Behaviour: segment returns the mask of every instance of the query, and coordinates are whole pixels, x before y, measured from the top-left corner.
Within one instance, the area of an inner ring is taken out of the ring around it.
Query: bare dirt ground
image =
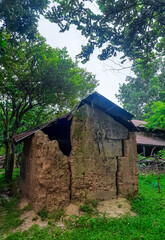
[[[131,212],[131,207],[128,201],[124,198],[120,198],[118,199],[114,199],[106,201],[100,201],[97,208],[98,212],[98,215],[101,216],[105,215],[106,217],[119,218],[126,214],[131,214],[129,215],[133,216],[137,215],[132,211]],[[83,204],[78,203],[76,204],[71,204],[67,207],[65,209],[66,219],[68,219],[73,215],[75,215],[79,217],[85,215],[85,213],[80,211],[79,210],[79,206]]]
[[[133,216],[137,215],[131,210],[131,208],[129,203],[125,198],[121,198],[119,199],[114,199],[107,201],[103,201],[99,202],[98,209],[99,214],[101,215],[105,214],[106,217],[119,218],[126,214],[129,214]]]
[[[28,229],[33,225],[36,224],[40,226],[40,227],[44,227],[48,225],[48,221],[42,221],[40,217],[41,216],[38,216],[34,210],[29,210],[31,211],[27,211],[23,213],[20,217],[21,220],[25,220],[24,221],[19,227],[14,230],[14,232],[19,231],[24,231]],[[19,208],[22,209],[25,207],[27,207],[29,203],[26,199],[22,199],[22,200],[19,205]]]
[[[98,215],[101,216],[105,215],[106,217],[119,218],[126,214],[131,214],[129,215],[135,216],[136,214],[132,211],[129,203],[126,199],[122,198],[118,198],[120,199],[114,199],[107,201],[100,201],[97,208],[98,212]],[[24,220],[24,221],[18,228],[14,230],[14,232],[18,231],[22,231],[26,230],[35,224],[39,225],[39,227],[43,227],[48,225],[48,221],[42,221],[40,217],[32,210],[24,212],[21,216],[20,219]],[[85,215],[85,213],[79,210],[80,203],[74,204],[71,203],[68,207],[65,208],[65,216],[61,220],[56,223],[56,226],[63,228],[65,227],[64,222],[64,220],[68,220],[72,215],[74,215],[78,217]],[[28,206],[28,202],[26,199],[22,199],[22,200],[19,206],[21,210],[22,209],[27,206]]]
[[[22,209],[25,207],[27,207],[29,203],[27,199],[22,198],[20,204],[19,203],[19,208]]]

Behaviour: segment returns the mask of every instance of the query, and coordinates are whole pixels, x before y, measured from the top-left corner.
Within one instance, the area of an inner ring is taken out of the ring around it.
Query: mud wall
[[[23,159],[21,167],[21,188],[24,196],[31,201],[34,209],[38,210],[45,207],[49,210],[55,210],[67,206],[70,202],[83,201],[86,199],[92,199],[105,200],[136,193],[138,189],[137,164],[137,157],[136,142],[134,133],[129,133],[127,129],[122,125],[114,120],[109,116],[101,111],[88,105],[84,105],[75,112],[72,120],[70,138],[72,149],[69,157],[65,156],[60,150],[57,140],[50,141],[47,135],[40,131],[36,132],[33,137],[31,137],[25,141],[24,148]]]
[[[118,170],[117,174],[118,188],[118,195],[120,196],[124,196],[133,195],[138,193],[138,175],[137,156],[137,149],[136,138],[136,134],[132,132],[133,133],[129,133],[129,139],[124,140],[124,156],[122,157],[118,157]]]
[[[109,116],[101,111],[88,105],[85,105],[75,112],[72,122],[71,131],[71,139],[72,149],[70,157],[72,176],[71,189],[72,201],[82,200],[89,198],[104,200],[115,198],[118,196],[125,196],[129,193],[136,193],[138,189],[137,166],[137,154],[135,137],[133,133],[129,134],[128,130],[124,126],[117,122]]]
[[[38,131],[32,138],[27,139],[24,145],[24,148],[21,166],[21,187],[23,196],[29,199],[32,203],[34,209],[37,210],[41,209],[45,207],[49,210],[59,209],[69,204],[70,200],[69,189],[69,184],[68,184],[70,177],[68,169],[68,158],[62,154],[62,153],[59,149],[58,143],[56,140],[52,141],[49,140],[47,135],[45,135],[42,131]]]

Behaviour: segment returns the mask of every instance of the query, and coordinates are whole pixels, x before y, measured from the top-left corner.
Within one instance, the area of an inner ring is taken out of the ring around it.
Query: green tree
[[[69,30],[71,24],[76,25],[77,29],[81,31],[81,34],[88,39],[87,45],[82,47],[82,51],[79,55],[83,62],[88,61],[95,48],[102,48],[102,53],[98,56],[100,60],[104,60],[113,56],[116,56],[118,52],[122,52],[125,54],[120,58],[123,63],[125,56],[126,56],[132,59],[143,59],[144,63],[152,60],[156,52],[159,54],[164,54],[165,50],[164,46],[165,40],[165,4],[164,0],[116,0],[118,1],[110,0],[72,0],[68,1],[64,0],[56,0],[56,5],[52,7],[52,9],[47,12],[47,17],[50,21],[58,24],[62,32]]]
[[[0,3],[0,20],[2,24],[1,27],[1,32],[4,28],[9,30],[10,32],[22,34],[27,34],[28,37],[32,37],[37,31],[37,23],[39,18],[39,14],[44,14],[49,2],[49,0],[1,0]]]
[[[13,37],[12,42],[15,38],[15,45],[20,34],[26,36],[26,38],[30,39],[34,39],[38,31],[37,30],[38,22],[40,14],[44,14],[48,5],[50,1],[48,0],[1,0],[0,3],[0,53],[5,55],[5,51],[7,43],[3,38],[3,31],[5,30],[9,32]]]
[[[132,69],[135,75],[135,77],[130,77],[129,75],[126,79],[126,83],[120,85],[119,90],[119,94],[116,95],[120,103],[122,103],[124,108],[135,116],[135,118],[140,119],[145,119],[145,113],[149,113],[151,108],[149,107],[151,106],[153,102],[161,101],[165,101],[165,61],[162,59],[158,59],[154,61],[152,71],[150,71],[149,75],[145,76],[143,76],[144,68],[143,63],[142,61],[138,61],[134,62]]]
[[[0,155],[5,155],[5,146],[4,142],[3,129],[2,127],[3,123],[1,117],[0,120]],[[0,117],[1,115],[1,108],[0,110]]]
[[[153,129],[155,129],[159,127],[163,129],[165,129],[165,100],[164,102],[158,101],[156,102],[154,102],[150,107],[150,112],[145,115],[146,119],[145,119],[147,122],[147,127]]]
[[[45,39],[37,35],[35,41],[30,41],[20,38],[16,45],[12,40],[11,36],[4,32],[3,35],[3,39],[7,42],[6,53],[5,55],[1,55],[0,68],[0,108],[1,120],[3,124],[1,128],[4,133],[4,142],[6,146],[5,177],[6,181],[11,181],[13,169],[15,145],[13,139],[13,137],[18,131],[26,114],[31,110],[38,107],[44,111],[50,107],[59,111],[68,109],[77,103],[77,101],[93,91],[97,84],[97,82],[92,74],[85,71],[77,66],[68,55],[66,49],[61,50],[52,48],[45,43]]]

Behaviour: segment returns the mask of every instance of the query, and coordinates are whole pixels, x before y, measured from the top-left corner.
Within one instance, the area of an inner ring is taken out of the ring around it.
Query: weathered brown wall
[[[122,125],[114,120],[109,116],[101,111],[88,105],[85,105],[75,112],[72,122],[71,131],[71,137],[72,151],[70,156],[72,175],[72,201],[83,200],[87,198],[104,199],[108,199],[115,198],[117,194],[124,196],[128,193],[132,193],[137,191],[138,183],[137,176],[136,159],[137,155],[135,145],[136,147],[136,142],[135,138],[128,139],[129,135],[128,130]],[[128,183],[128,187],[124,185]]]
[[[62,154],[62,153],[59,149],[57,141],[49,141],[48,136],[41,131],[37,131],[32,138],[27,139],[24,145],[24,151],[21,172],[24,164],[25,173],[22,172],[21,177],[21,182],[23,194],[26,197],[31,200],[34,209],[37,210],[41,209],[45,207],[49,210],[57,209],[64,206],[68,205],[70,201],[69,190],[69,181],[70,177],[68,169],[68,158]]]
[[[87,199],[93,199],[106,200],[126,195],[136,193],[138,188],[137,167],[137,162],[136,142],[134,133],[129,133],[127,129],[122,125],[114,120],[109,116],[101,111],[88,105],[84,105],[74,113],[71,128],[71,141],[72,149],[69,157],[63,155],[59,148],[57,141],[49,141],[48,136],[41,131],[36,132],[34,136],[26,140],[24,150],[24,154],[21,169],[21,182],[24,196],[30,199],[35,210],[41,209],[45,207],[49,210],[57,209],[68,205],[72,201],[81,201]]]
[[[135,133],[129,133],[129,139],[125,140],[124,141],[124,156],[118,158],[118,174],[117,172],[118,178],[118,190],[119,196],[126,196],[128,195],[137,194],[138,190],[138,176],[137,157],[137,150],[136,137]]]

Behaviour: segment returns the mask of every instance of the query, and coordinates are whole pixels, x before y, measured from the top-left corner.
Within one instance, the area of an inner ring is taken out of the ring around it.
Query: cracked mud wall
[[[124,195],[128,192],[132,192],[137,184],[137,175],[133,176],[136,172],[136,152],[131,146],[132,144],[136,145],[136,139],[129,139],[129,131],[122,125],[103,112],[88,105],[84,105],[74,113],[71,129],[71,140],[72,150],[70,156],[72,175],[72,201],[78,201],[90,198],[102,200],[106,200],[116,198],[116,195]],[[124,185],[128,183],[128,188]]]
[[[98,109],[88,105],[84,105],[75,112],[74,112],[71,126],[70,139],[72,148],[69,158],[59,150],[59,144],[56,140],[50,141],[47,135],[41,131],[37,131],[33,136],[25,140],[23,156],[23,160],[21,164],[21,188],[24,196],[32,202],[33,209],[37,211],[45,207],[49,210],[55,210],[67,206],[71,202],[82,201],[89,199],[107,200],[118,197],[136,193],[138,189],[137,155],[135,134],[127,131],[129,130],[113,119],[108,115]]]
[[[50,210],[58,209],[68,205],[70,201],[69,196],[69,181],[70,177],[68,169],[68,157],[62,154],[62,153],[59,149],[58,143],[56,140],[52,141],[49,140],[47,135],[41,131],[37,131],[34,136],[26,140],[24,146],[23,159],[21,169],[21,188],[23,192],[23,196],[29,199],[31,202],[34,210],[38,210],[44,207]]]
[[[118,158],[119,165],[118,180],[118,185],[119,189],[118,190],[119,196],[123,196],[125,197],[129,195],[134,195],[138,193],[138,175],[137,156],[137,148],[136,137],[135,133],[131,132],[133,133],[129,133],[129,139],[124,140],[124,156]]]

